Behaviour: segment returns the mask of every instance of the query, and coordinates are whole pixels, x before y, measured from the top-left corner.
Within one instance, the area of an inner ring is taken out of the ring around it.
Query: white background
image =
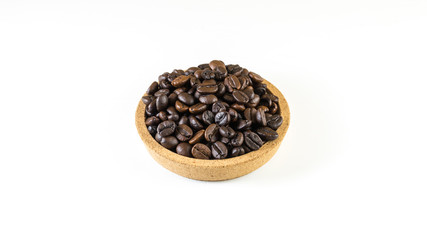
[[[298,1],[28,1],[1,0],[0,8],[0,239],[329,239],[427,239],[427,139],[426,89],[427,73],[427,4],[426,0]],[[222,182],[203,182],[186,179],[164,169],[150,157],[138,135],[134,123],[134,114],[138,102],[148,86],[161,73],[204,63],[218,58],[227,63],[237,63],[260,74],[281,89],[291,106],[291,123],[288,133],[275,157],[259,170],[238,179]]]

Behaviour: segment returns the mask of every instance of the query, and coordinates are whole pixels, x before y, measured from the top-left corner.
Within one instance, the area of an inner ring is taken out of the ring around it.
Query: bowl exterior
[[[191,179],[209,181],[216,181],[232,179],[245,175],[259,168],[272,158],[279,148],[289,126],[290,116],[289,107],[281,92],[270,83],[265,81],[269,90],[274,94],[279,97],[279,104],[283,123],[277,131],[279,136],[276,140],[267,142],[260,149],[238,157],[221,160],[204,160],[185,157],[168,150],[155,141],[148,131],[145,124],[145,105],[140,100],[136,113],[136,125],[139,134],[151,156],[161,165],[167,169],[177,174]]]

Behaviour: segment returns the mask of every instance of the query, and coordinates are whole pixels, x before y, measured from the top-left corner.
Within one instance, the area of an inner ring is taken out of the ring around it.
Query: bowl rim
[[[154,139],[148,131],[145,121],[145,105],[140,98],[135,115],[135,123],[139,134],[146,147],[151,149],[161,156],[165,158],[180,164],[203,167],[212,167],[220,168],[232,166],[252,161],[257,159],[262,151],[266,151],[276,144],[280,144],[284,138],[290,122],[290,112],[288,103],[282,93],[271,83],[264,79],[263,83],[266,84],[268,89],[279,98],[279,102],[280,114],[283,119],[283,123],[276,131],[279,136],[276,140],[266,142],[260,149],[241,155],[241,156],[219,160],[213,159],[201,159],[186,157],[178,154],[164,147]]]

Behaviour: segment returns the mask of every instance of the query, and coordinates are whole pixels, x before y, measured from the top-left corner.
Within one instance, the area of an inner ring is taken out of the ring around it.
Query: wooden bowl
[[[179,175],[196,180],[213,181],[227,180],[239,177],[247,174],[257,169],[270,160],[277,151],[287,131],[290,120],[290,114],[289,107],[284,97],[278,89],[268,81],[264,81],[270,91],[279,98],[280,113],[283,119],[283,124],[277,130],[279,137],[272,141],[265,143],[259,150],[248,153],[241,156],[222,160],[207,160],[184,157],[165,148],[158,143],[149,133],[145,123],[145,105],[140,99],[136,113],[136,126],[139,134],[151,156],[161,165],[167,169]]]

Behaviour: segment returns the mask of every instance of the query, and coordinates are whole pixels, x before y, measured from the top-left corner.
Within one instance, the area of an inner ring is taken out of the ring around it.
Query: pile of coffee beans
[[[191,67],[186,70],[175,70],[170,73],[166,72],[159,76],[158,80],[151,84],[142,100],[146,107],[146,124],[149,132],[162,146],[181,155],[201,159],[222,159],[239,156],[249,152],[257,150],[266,142],[278,138],[277,130],[283,122],[280,112],[278,97],[272,94],[263,83],[263,78],[259,75],[235,64],[225,65],[222,61],[214,60],[207,64],[202,64],[197,67]]]

